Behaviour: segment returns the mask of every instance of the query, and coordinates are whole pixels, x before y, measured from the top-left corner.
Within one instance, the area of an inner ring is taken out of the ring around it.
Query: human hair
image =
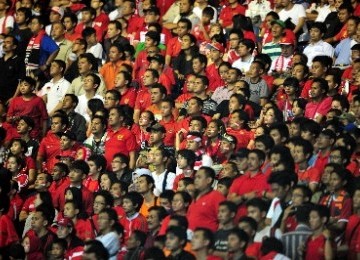
[[[124,77],[125,81],[127,81],[126,86],[130,86],[132,82],[132,77],[130,73],[126,71],[120,71],[119,74],[122,74]],[[121,64],[124,65],[126,64]]]
[[[187,30],[191,30],[192,26],[192,23],[189,19],[185,18],[181,18],[177,23],[177,24],[182,23],[186,24]]]
[[[89,171],[89,167],[85,160],[75,160],[70,166],[70,171],[76,170],[74,171],[79,171],[83,174],[88,175]]]
[[[231,229],[228,234],[229,235],[233,235],[237,237],[240,241],[245,242],[245,245],[243,249],[245,249],[246,248],[249,241],[249,237],[247,233],[241,229],[236,227],[232,229]]]
[[[96,197],[100,196],[104,198],[105,202],[106,205],[104,206],[113,207],[114,205],[114,199],[110,192],[106,190],[100,190],[95,193],[94,194],[94,201]]]
[[[311,25],[310,29],[315,28],[319,30],[321,34],[325,34],[327,30],[326,25],[322,22],[315,22]]]
[[[332,97],[332,101],[336,101],[339,102],[343,111],[348,111],[350,106],[350,104],[347,98],[348,97],[346,97],[342,95],[338,94]]]
[[[113,208],[103,208],[99,214],[107,214],[110,221],[112,221],[115,223],[112,225],[112,229],[119,235],[123,235],[124,231],[124,229],[122,225],[119,222],[118,216],[116,212]]]
[[[70,18],[70,19],[73,24],[77,24],[78,23],[78,19],[76,15],[74,13],[70,12],[65,12],[64,16],[62,18],[62,22],[64,22],[65,18]]]
[[[104,103],[98,98],[93,98],[89,100],[88,99],[87,105],[88,103],[88,109],[91,111],[92,115],[95,115],[96,112],[100,110],[104,109]]]
[[[120,30],[121,31],[122,30],[122,26],[120,22],[116,20],[112,21],[111,21],[107,24],[111,24],[115,25],[116,29]]]
[[[153,211],[155,211],[156,212],[160,222],[167,216],[168,216],[168,214],[164,207],[160,206],[153,206],[148,209],[148,212]]]
[[[253,154],[255,154],[259,160],[264,162],[266,158],[266,156],[264,152],[258,149],[252,149],[254,150],[250,150],[248,155]]]
[[[250,18],[242,14],[237,14],[232,17],[233,27],[235,29],[239,29],[245,31],[253,31],[253,26]]]
[[[308,119],[300,125],[300,128],[302,132],[308,132],[312,133],[315,137],[316,138],[318,137],[321,131],[321,127],[318,123],[313,120]]]
[[[234,28],[229,31],[229,36],[232,34],[236,34],[238,37],[240,42],[244,37],[244,35],[241,29],[234,29]]]
[[[21,82],[25,82],[29,84],[31,88],[35,88],[36,86],[36,80],[29,76],[26,76],[22,78],[21,81]]]
[[[98,115],[97,116],[96,114],[92,116],[91,121],[95,119],[99,119],[102,125],[106,127],[107,125],[107,119],[105,117]]]
[[[267,202],[260,198],[255,198],[248,200],[246,203],[246,207],[250,207],[251,206],[255,208],[259,209],[260,212],[267,212],[269,208],[269,204]]]
[[[106,169],[107,162],[105,157],[103,155],[93,154],[95,155],[91,155],[87,160],[88,161],[93,161],[95,164],[97,168],[101,168],[102,171]]]
[[[166,258],[164,254],[163,250],[162,250],[158,247],[153,246],[148,248],[144,251],[144,260],[154,260],[152,259],[161,260],[166,260]],[[162,236],[157,236],[157,238],[161,237]]]
[[[277,106],[273,106],[269,108],[266,111],[266,112],[270,110],[273,110],[275,119],[275,122],[281,122],[285,121],[283,119],[283,113]]]
[[[262,135],[255,138],[255,143],[257,142],[261,143],[265,146],[266,150],[271,150],[274,145],[275,145],[274,141],[270,136],[265,134],[266,135]]]
[[[89,12],[93,18],[92,18],[93,20],[96,16],[96,11],[95,9],[91,7],[85,6],[85,7],[81,9],[81,12]]]
[[[55,213],[54,208],[48,208],[47,206],[43,205],[38,205],[40,206],[36,207],[36,212],[40,213],[44,219],[46,221],[47,221],[46,227],[50,226],[55,216]]]
[[[61,172],[62,172],[63,174],[64,172],[66,177],[69,173],[69,168],[67,164],[60,162],[56,162],[58,163],[55,163],[54,167],[58,167]]]
[[[97,60],[93,54],[91,53],[82,53],[81,55],[80,53],[78,60],[82,59],[86,59],[88,63],[90,63],[92,67],[91,68],[92,71],[97,71],[98,69],[98,64]]]
[[[279,133],[281,137],[281,138],[285,138],[287,140],[289,137],[289,132],[288,128],[285,123],[281,122],[276,122],[270,125],[268,129],[270,134],[272,130],[277,130]]]
[[[311,211],[312,211],[316,212],[319,216],[321,218],[325,218],[327,219],[325,225],[329,220],[331,215],[330,214],[330,210],[327,206],[318,204],[314,204],[312,208],[311,207]]]
[[[189,177],[185,177],[181,179],[180,178],[179,183],[180,181],[184,182],[184,186],[187,186],[194,183],[194,182],[193,178]]]
[[[274,251],[278,253],[282,253],[283,251],[283,245],[281,241],[274,237],[267,237],[263,239],[262,244],[260,250],[262,254],[263,255],[267,255],[269,252]]]
[[[220,179],[219,178],[217,185],[223,185],[228,188],[230,188],[231,185],[233,181],[233,179],[229,177],[224,177]]]
[[[152,89],[159,89],[160,93],[160,94],[165,96],[167,95],[167,91],[165,87],[161,84],[160,83],[156,83],[152,85],[151,88]]]
[[[158,46],[160,43],[160,33],[156,31],[148,31],[145,35],[145,37],[149,37],[151,39],[157,44],[154,45]]]
[[[98,260],[108,260],[109,258],[109,254],[108,250],[104,247],[103,243],[98,240],[88,240],[84,242],[85,246],[84,249],[84,254],[95,254],[95,258]]]
[[[170,220],[175,220],[178,224],[178,226],[185,228],[183,229],[188,229],[188,220],[185,216],[179,215],[172,215],[170,218]]]
[[[202,116],[195,116],[191,117],[191,118],[189,122],[189,126],[192,121],[197,121],[201,123],[203,129],[205,129],[207,127],[207,123],[206,119]]]
[[[171,203],[173,199],[175,192],[172,190],[162,190],[164,191],[160,194],[159,198],[165,199],[169,201]]]
[[[278,13],[275,12],[275,11],[271,11],[267,13],[266,15],[267,16],[265,17],[270,16],[275,20],[279,20],[280,18],[278,14]]]
[[[28,150],[28,146],[26,142],[23,139],[19,138],[13,138],[13,140],[12,138],[8,146],[10,149],[11,147],[14,143],[19,143],[20,147],[21,145],[22,151],[22,155],[25,155],[26,154]]]
[[[122,198],[130,200],[135,208],[136,211],[139,211],[143,203],[144,197],[143,199],[142,195],[137,192],[129,192]]]
[[[316,83],[318,83],[320,88],[324,91],[323,95],[326,95],[329,89],[328,82],[323,78],[314,78],[313,80],[313,84]]]
[[[297,138],[299,139],[294,140],[294,142],[293,142],[295,147],[298,146],[302,147],[303,152],[307,159],[307,160],[310,159],[313,154],[313,146],[309,141],[302,138]]]
[[[209,86],[209,80],[207,76],[200,75],[196,75],[196,78],[201,80],[202,84],[206,86]]]
[[[192,60],[196,60],[195,59],[199,60],[200,63],[205,65],[206,67],[207,63],[207,57],[203,54],[196,54],[198,55],[194,55],[192,58]]]
[[[328,69],[327,76],[332,76],[333,78],[333,80],[336,85],[336,89],[338,89],[340,87],[342,79],[341,80],[342,72],[339,68],[331,68],[329,71]]]
[[[297,223],[308,223],[309,221],[309,215],[311,210],[312,204],[308,203],[301,205],[296,208],[295,217]],[[302,186],[300,187],[304,187],[306,186]]]
[[[204,102],[203,101],[203,100],[198,97],[194,96],[190,98],[188,102],[191,100],[195,100],[197,103],[197,105],[203,107]]]
[[[239,44],[242,44],[246,46],[248,50],[249,49],[250,49],[249,53],[252,53],[255,48],[255,42],[252,40],[248,39],[245,39],[241,40]]]
[[[45,25],[45,21],[44,21],[43,17],[39,16],[32,16],[29,21],[30,23],[34,20],[37,20],[40,25],[43,26]]]
[[[350,134],[348,133],[341,133],[337,138],[337,140],[342,139],[344,146],[349,152],[351,155],[355,150],[357,145],[356,142],[355,138]]]
[[[182,226],[171,226],[167,229],[166,234],[171,234],[178,238],[180,241],[184,241],[181,244],[182,247],[184,247],[187,241],[187,236],[186,229]]]
[[[101,172],[98,179],[101,180],[101,178],[103,175],[107,175],[109,179],[111,184],[110,187],[117,179],[117,178],[114,172],[108,171],[103,171],[105,172]]]
[[[307,101],[306,99],[300,98],[296,98],[293,102],[293,107],[295,103],[296,103],[299,108],[304,111],[306,107]],[[295,117],[294,120],[296,119]]]
[[[187,203],[190,205],[190,204],[192,200],[192,198],[189,193],[188,193],[184,191],[179,191],[175,192],[174,196],[176,195],[180,195],[182,198],[184,202],[184,204]],[[181,180],[185,180],[183,179],[185,178],[181,179]]]
[[[215,181],[215,177],[216,175],[214,169],[210,167],[206,166],[201,166],[203,167],[200,167],[198,171],[201,170],[203,170],[206,176],[206,178],[211,178],[213,183],[214,179]]]
[[[244,216],[239,219],[239,223],[243,222],[248,224],[251,228],[254,232],[255,230],[256,232],[258,225],[255,219],[252,218],[248,216]]]
[[[186,149],[182,149],[177,152],[178,157],[179,156],[180,156],[184,157],[187,161],[188,166],[193,167],[196,161],[196,156],[194,151]]]
[[[113,95],[114,99],[116,100],[120,100],[121,96],[120,92],[114,89],[109,89],[111,90],[107,90],[106,93],[106,94],[110,94]]]
[[[50,209],[54,209],[53,203],[51,195],[49,191],[40,191],[37,193],[39,197],[42,202],[41,205],[42,205]]]
[[[328,71],[331,68],[333,61],[331,57],[324,55],[317,55],[319,56],[315,56],[312,61],[313,63],[315,62],[319,62],[323,67],[327,68]]]
[[[292,179],[289,173],[289,171],[285,170],[286,171],[282,171],[272,172],[269,177],[267,182],[269,183],[267,184],[277,184],[282,187],[284,188],[287,186],[291,187],[292,181]]]
[[[69,94],[65,94],[65,97],[70,97],[72,101],[72,103],[76,104],[73,106],[76,107],[78,105],[79,101],[78,97],[74,94],[67,93]]]
[[[354,9],[350,3],[344,3],[339,6],[338,11],[343,10],[347,10],[348,13],[351,14],[354,12]]]
[[[100,77],[95,73],[90,73],[85,77],[92,77],[93,79],[93,84],[98,86],[96,88],[96,89],[100,87],[101,81]]]
[[[23,13],[25,16],[25,22],[27,23],[30,19],[32,16],[32,14],[31,9],[23,7],[21,7],[17,9],[16,12],[17,13]]]
[[[82,33],[82,37],[85,39],[90,36],[95,35],[96,35],[96,30],[94,28],[90,27],[87,27],[83,29]]]
[[[145,174],[143,175],[142,175],[138,178],[143,177],[145,179],[148,185],[152,184],[152,189],[154,189],[155,185],[155,181],[153,177],[149,175]]]
[[[309,187],[304,185],[298,185],[300,184],[296,185],[295,185],[292,190],[294,191],[296,189],[300,189],[304,195],[304,198],[306,198],[306,197],[310,200],[312,196],[312,192]]]
[[[222,206],[226,207],[231,213],[236,213],[238,208],[238,207],[234,202],[225,200],[226,201],[222,201],[219,205],[219,207]]]
[[[193,231],[196,232],[201,232],[203,235],[204,240],[205,240],[209,241],[209,245],[208,243],[207,248],[212,248],[214,246],[215,240],[214,234],[210,229],[203,227],[198,227]]]
[[[268,72],[271,66],[272,61],[269,55],[264,53],[260,53],[256,55],[254,59],[256,61],[260,61],[264,64],[265,72]]]

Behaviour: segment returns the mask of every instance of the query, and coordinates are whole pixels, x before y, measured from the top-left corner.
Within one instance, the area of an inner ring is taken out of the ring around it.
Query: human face
[[[231,113],[236,110],[239,109],[240,109],[240,105],[237,98],[235,97],[231,97],[229,101],[229,112]]]
[[[290,125],[289,132],[290,137],[294,137],[299,136],[301,135],[300,126],[300,125],[295,123],[291,123]]]
[[[229,234],[228,237],[227,242],[228,240],[228,252],[232,253],[239,252],[237,251],[241,250],[241,242],[237,236],[233,234]]]
[[[73,204],[71,203],[66,203],[64,206],[64,216],[69,218],[72,219],[79,213],[78,210],[75,209]]]
[[[80,58],[78,62],[78,66],[79,74],[82,75],[86,74],[91,71],[92,67],[91,63],[85,58]]]
[[[114,223],[113,220],[110,219],[108,214],[104,212],[102,213],[100,213],[99,216],[98,221],[97,221],[99,229],[99,233],[104,234],[108,233],[111,229],[111,227]]]
[[[252,218],[258,223],[262,222],[264,220],[265,214],[262,212],[261,212],[259,208],[252,206],[248,206],[247,209],[247,216]]]
[[[177,250],[182,247],[180,239],[178,237],[171,233],[167,233],[169,234],[166,234],[166,238],[165,245],[168,250],[172,252],[177,251]]]
[[[284,90],[286,95],[291,96],[296,94],[296,88],[291,85],[286,85],[285,87],[284,85]]]
[[[196,78],[195,81],[195,86],[193,90],[194,93],[196,94],[200,94],[204,92],[205,92],[205,91],[207,87],[200,78]]]
[[[240,39],[238,35],[236,34],[230,34],[229,36],[229,40],[230,48],[233,49],[237,49],[239,44]]]
[[[280,46],[281,48],[281,52],[284,57],[289,57],[293,54],[294,48],[294,46],[290,44],[286,45],[285,44],[281,44]]]
[[[23,147],[22,149],[21,145],[19,141],[14,141],[11,146],[10,148],[10,152],[14,155],[18,155],[22,153],[23,151]]]
[[[15,19],[16,24],[20,25],[24,24],[26,20],[24,19],[26,19],[25,14],[24,12],[16,12]]]
[[[314,82],[311,87],[310,94],[311,98],[316,99],[316,98],[320,98],[324,93],[324,90],[322,90],[319,83],[318,82]]]
[[[140,176],[137,180],[135,187],[137,192],[140,192],[138,193],[143,194],[149,191],[151,186],[147,183],[147,181],[145,177]]]
[[[282,36],[283,31],[283,27],[276,23],[274,24],[273,24],[271,28],[271,32],[274,38],[278,38]]]
[[[360,116],[360,102],[358,101],[354,101],[356,102],[353,102],[351,106],[351,110],[354,114],[355,115],[358,117]]]
[[[184,35],[181,39],[181,49],[184,50],[188,50],[192,45],[193,47],[194,43],[192,43],[190,37],[188,35]]]
[[[360,208],[360,190],[356,190],[353,196],[353,207],[354,211]]]
[[[51,35],[55,41],[59,41],[64,36],[65,32],[65,30],[62,24],[57,23],[53,25],[51,31]]]
[[[180,155],[178,155],[177,158],[177,167],[180,169],[185,169],[188,165],[187,159],[184,157]]]
[[[32,93],[34,88],[27,82],[26,81],[22,81],[20,84],[20,92],[22,95],[26,95]]]
[[[201,63],[199,59],[197,58],[195,59],[193,59],[192,62],[192,68],[194,73],[197,74],[198,74],[204,70],[205,65]]]
[[[102,210],[106,208],[106,202],[104,197],[100,195],[99,195],[97,196],[96,196],[94,200],[93,207],[94,214],[99,214]]]
[[[36,178],[34,186],[35,189],[39,191],[39,190],[43,190],[47,188],[46,185],[47,187],[47,175],[44,173],[39,173]]]
[[[119,102],[120,101],[116,99],[114,95],[115,94],[110,93],[106,93],[104,101],[104,106],[107,110],[108,109],[115,107]]]
[[[311,73],[314,78],[319,77],[323,77],[325,74],[327,70],[326,69],[320,62],[316,61],[314,63],[313,61],[310,71]]]
[[[292,113],[293,113],[295,117],[299,117],[303,115],[304,111],[303,109],[298,106],[298,102],[294,102],[293,105],[292,109]],[[298,132],[300,130],[299,126],[298,128]]]
[[[198,113],[200,113],[202,108],[199,105],[196,100],[192,99],[191,98],[188,102],[187,111],[188,115],[194,115]]]
[[[56,166],[54,166],[53,171],[52,169],[51,175],[54,181],[57,181],[61,179],[62,177],[62,173],[60,167]]]
[[[150,71],[146,71],[143,76],[143,82],[144,86],[150,86],[157,82],[157,79],[153,77],[153,75]]]
[[[159,216],[156,210],[151,210],[148,215],[147,217],[147,221],[148,227],[150,231],[153,231],[161,227],[161,222],[159,218]]]
[[[264,161],[259,160],[258,155],[254,153],[250,153],[248,156],[248,170],[253,171],[258,171],[261,166],[263,162]]]
[[[177,24],[177,28],[176,29],[178,37],[180,37],[180,38],[186,34],[187,32],[188,34],[189,29],[188,31],[187,24],[185,23],[180,22]]]
[[[152,164],[155,166],[159,166],[164,165],[167,159],[167,158],[163,156],[162,152],[159,150],[155,150],[153,153],[153,159]]]
[[[203,132],[203,126],[201,122],[197,120],[191,120],[190,124],[189,125],[189,131],[194,132]]]
[[[66,150],[70,149],[73,145],[73,141],[69,138],[67,136],[63,135],[62,137],[61,135],[60,142],[60,149],[62,150]]]
[[[120,49],[116,48],[118,47],[112,46],[109,51],[109,55],[108,56],[110,61],[114,63],[120,60],[123,55],[123,53],[118,50]]]
[[[71,18],[67,17],[65,17],[63,23],[66,31],[68,31],[72,30],[75,26],[76,25],[72,22]]]
[[[195,151],[200,147],[201,143],[199,142],[197,142],[193,140],[187,140],[186,143],[186,149],[188,149],[194,151]]]
[[[219,133],[219,129],[217,124],[214,122],[210,122],[208,125],[206,130],[205,133],[208,138],[212,138],[217,137]]]
[[[232,222],[235,214],[230,211],[227,207],[228,206],[221,205],[218,209],[217,220],[218,218],[219,223],[223,225]]]
[[[338,87],[339,86],[335,83],[334,78],[334,76],[332,75],[327,75],[325,78],[325,79],[328,83],[329,89],[329,91],[331,91]]]
[[[47,222],[47,221],[43,216],[41,212],[37,212],[35,211],[32,216],[31,221],[31,229],[35,231],[37,233],[42,230],[46,228]]]
[[[95,135],[102,133],[105,131],[105,126],[104,126],[99,118],[94,118],[93,120],[92,118],[91,125],[91,133]]]
[[[294,151],[294,162],[297,163],[301,163],[307,160],[307,158],[303,151],[303,147],[301,146],[295,146]]]
[[[52,246],[51,253],[52,258],[55,259],[62,259],[65,253],[65,249],[59,244],[58,243],[54,243]]]
[[[83,175],[84,175],[81,171],[76,169],[72,169],[69,174],[70,182],[73,183],[81,183],[84,177]]]
[[[30,29],[33,34],[37,34],[43,27],[44,26],[40,24],[38,19],[32,19],[32,20],[29,24]]]
[[[132,201],[130,199],[126,198],[123,199],[123,205],[122,203],[123,208],[126,213],[130,213],[134,212],[136,208],[134,207],[137,205],[133,205]]]
[[[158,144],[162,142],[165,136],[165,134],[163,132],[159,131],[151,131],[149,140],[150,144],[154,145]]]
[[[113,183],[111,187],[110,192],[114,199],[118,199],[122,197],[123,192],[119,183]]]
[[[350,16],[350,15],[346,9],[343,9],[338,11],[338,16],[339,20],[341,23],[345,23],[348,19]]]
[[[62,69],[59,65],[58,63],[54,62],[52,62],[50,68],[50,76],[55,77],[53,76],[61,75],[62,71]]]
[[[122,124],[122,121],[120,116],[117,110],[115,109],[111,109],[109,115],[109,121],[108,119],[109,126],[114,127],[118,126]]]
[[[322,220],[319,215],[318,212],[314,211],[311,211],[309,216],[309,220],[310,228],[314,231],[320,229],[323,225],[323,224]]]
[[[270,131],[270,135],[271,137],[274,141],[275,145],[277,145],[282,144],[283,138],[280,133],[278,129],[273,129]]]
[[[320,134],[318,137],[317,141],[317,145],[319,149],[325,149],[329,148],[333,143],[335,141],[328,136],[328,135]]]
[[[329,190],[329,191],[334,192],[336,192],[342,189],[346,182],[347,181],[342,180],[336,172],[332,172],[330,175]]]
[[[165,96],[161,93],[159,88],[151,88],[150,93],[151,99],[151,103],[154,104],[159,104],[164,97]]]
[[[162,117],[167,117],[172,115],[172,108],[169,102],[161,102],[160,108]]]
[[[89,11],[82,11],[81,14],[82,14],[82,18],[81,21],[86,24],[86,23],[90,23],[91,22],[93,17]]]
[[[65,200],[73,200],[73,195],[71,190],[69,188],[65,193]]]
[[[100,181],[100,185],[103,190],[105,190],[109,191],[111,186],[111,181],[108,175],[106,174],[102,174],[104,175],[101,175]]]
[[[57,233],[58,238],[63,239],[64,239],[70,235],[72,231],[72,228],[65,226],[58,226]]]
[[[305,195],[302,190],[303,189],[296,188],[298,189],[294,189],[292,193],[292,205],[295,207],[301,206],[305,201]]]
[[[16,162],[16,158],[12,156],[8,158],[6,166],[8,170],[12,173],[17,173],[21,168],[21,166]]]
[[[301,65],[295,65],[292,70],[292,76],[296,78],[300,81],[302,81],[303,80],[305,76],[304,67]]]
[[[147,11],[145,14],[144,20],[146,24],[154,23],[158,22],[159,18],[159,15],[155,14],[155,12],[151,12]]]
[[[233,144],[225,140],[222,140],[220,144],[220,149],[221,153],[226,154],[233,153],[234,149],[235,148]]]
[[[180,212],[185,210],[188,205],[185,204],[183,199],[181,195],[179,194],[175,194],[172,201],[172,208],[173,212]]]
[[[4,41],[3,42],[3,51],[6,53],[8,53],[15,50],[16,49],[16,45],[14,45],[13,40],[11,37],[5,37]]]
[[[219,50],[212,48],[210,51],[210,59],[214,62],[218,61],[222,58],[222,54]]]
[[[188,0],[180,0],[180,15],[183,14],[185,14],[191,11],[191,7],[193,6],[190,5],[190,1]]]
[[[219,69],[219,74],[221,78],[221,79],[226,80],[227,80],[229,69],[226,65],[222,65],[224,66],[220,66]]]
[[[117,29],[115,24],[108,24],[107,37],[110,39],[112,39],[120,35],[121,31],[122,30]]]
[[[272,183],[271,185],[271,189],[275,197],[279,198],[281,200],[285,198],[287,192],[287,188],[285,188],[276,183]]]
[[[238,53],[240,57],[247,57],[245,56],[250,55],[250,50],[251,49],[247,48],[247,46],[242,43],[240,43],[238,47]]]
[[[301,136],[302,138],[311,142],[314,138],[314,134],[309,131],[305,130],[307,131],[301,131]]]
[[[194,180],[195,189],[201,192],[210,187],[212,183],[212,179],[206,176],[205,171],[201,169],[196,172]]]
[[[94,161],[87,161],[89,168],[90,168],[89,173],[90,176],[95,175],[100,173],[101,169],[102,168],[98,168],[95,163]]]
[[[207,247],[207,244],[205,238],[204,240],[204,236],[203,231],[195,231],[192,238],[191,243],[191,247],[192,251],[196,251],[195,252]]]
[[[276,122],[275,114],[274,109],[271,108],[269,109],[265,112],[264,123],[266,125],[270,125]]]
[[[123,3],[122,8],[122,14],[123,16],[133,14],[135,10],[134,9],[132,6],[131,2],[129,1],[127,1]]]
[[[317,43],[316,42],[320,41],[323,35],[319,29],[317,28],[311,28],[310,31],[310,38],[311,42]]]

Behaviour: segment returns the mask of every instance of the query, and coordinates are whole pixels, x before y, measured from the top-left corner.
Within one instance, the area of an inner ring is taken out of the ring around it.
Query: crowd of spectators
[[[98,259],[178,259],[190,260],[243,259],[360,259],[360,3],[356,0],[41,0],[0,0],[0,259]]]

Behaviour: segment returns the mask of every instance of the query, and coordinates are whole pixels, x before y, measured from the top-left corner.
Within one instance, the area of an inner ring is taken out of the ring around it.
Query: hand
[[[295,206],[293,205],[291,205],[285,209],[283,217],[283,219],[284,221],[287,217],[295,212]]]
[[[46,71],[48,67],[45,63],[44,65],[43,65],[39,67],[41,71]]]
[[[327,229],[325,229],[322,233],[325,237],[327,239],[331,239],[331,232]]]

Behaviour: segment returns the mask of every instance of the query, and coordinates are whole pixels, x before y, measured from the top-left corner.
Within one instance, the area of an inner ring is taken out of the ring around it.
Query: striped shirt
[[[291,259],[296,260],[301,259],[301,258],[298,252],[298,248],[303,244],[305,244],[305,243],[308,238],[312,233],[311,229],[306,225],[302,224],[300,224],[296,227],[295,231],[289,232],[282,235],[282,240],[284,247],[284,251],[285,255],[289,257]]]

